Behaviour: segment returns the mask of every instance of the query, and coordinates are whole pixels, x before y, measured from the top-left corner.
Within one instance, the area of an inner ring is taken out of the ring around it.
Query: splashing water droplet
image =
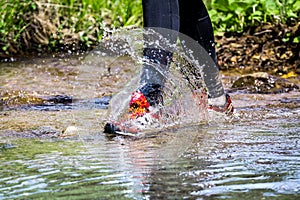
[[[85,58],[85,61],[93,61],[87,66],[83,66],[80,73],[82,78],[89,73],[93,74],[89,78],[91,84],[95,83],[94,93],[97,94],[96,82],[100,82],[99,77],[107,69],[112,79],[111,68],[117,62],[122,63],[119,67],[119,73],[126,73],[122,65],[126,65],[126,58],[129,57],[133,64],[134,73],[130,74],[125,81],[126,82],[113,97],[110,103],[108,120],[119,121],[124,115],[128,114],[129,104],[132,92],[138,90],[144,82],[157,83],[163,86],[163,104],[159,105],[159,112],[161,116],[160,122],[163,127],[176,124],[198,124],[207,121],[207,88],[210,82],[218,82],[218,71],[210,67],[215,65],[208,53],[195,41],[184,35],[171,30],[149,28],[151,29],[133,29],[129,30],[123,29],[111,31],[98,47]],[[154,53],[150,57],[145,57],[145,49],[152,49]],[[161,55],[166,52],[171,52],[172,55],[169,61]],[[178,42],[173,38],[179,38]],[[148,75],[143,77],[143,73]],[[116,78],[116,82],[121,81]],[[203,70],[209,67],[209,70]],[[119,61],[124,59],[124,62]]]

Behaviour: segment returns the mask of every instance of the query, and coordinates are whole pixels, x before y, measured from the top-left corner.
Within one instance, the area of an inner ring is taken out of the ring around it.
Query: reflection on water
[[[233,119],[219,123],[217,116],[206,125],[171,129],[137,139],[120,137],[110,137],[101,133],[107,114],[107,102],[111,93],[116,92],[133,73],[132,62],[128,59],[115,61],[108,73],[98,60],[91,60],[86,64],[87,73],[94,73],[88,70],[99,71],[98,76],[78,76],[78,65],[84,65],[77,60],[53,60],[35,60],[34,62],[4,63],[0,64],[0,105],[4,107],[0,112],[0,199],[54,199],[58,198],[67,199],[235,199],[300,199],[300,124],[299,93],[269,95],[231,94],[238,112]],[[65,104],[39,103],[46,98],[64,94],[77,100]],[[77,127],[71,138],[59,138],[69,126]],[[87,81],[87,78],[94,78],[102,82],[94,81],[95,85],[80,85],[77,81]],[[8,93],[13,95],[3,96]]]

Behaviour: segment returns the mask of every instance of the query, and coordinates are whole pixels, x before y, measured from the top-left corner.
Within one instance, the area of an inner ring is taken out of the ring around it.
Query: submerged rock
[[[35,137],[50,138],[57,138],[59,136],[60,132],[60,131],[52,127],[46,126],[42,126],[35,130],[31,130],[31,135],[32,133]]]
[[[3,106],[11,106],[27,104],[40,104],[44,102],[44,99],[35,96],[31,94],[29,94],[25,91],[14,90],[12,91],[0,91],[0,107]]]
[[[280,93],[287,92],[300,88],[296,84],[282,78],[270,75],[267,73],[258,72],[260,73],[255,73],[247,75],[241,77],[233,83],[232,88],[234,90],[242,90],[246,92],[253,93],[263,93],[261,94]]]
[[[78,127],[74,126],[69,126],[64,130],[63,130],[61,134],[59,136],[62,138],[66,137],[70,137],[78,135],[79,130]]]

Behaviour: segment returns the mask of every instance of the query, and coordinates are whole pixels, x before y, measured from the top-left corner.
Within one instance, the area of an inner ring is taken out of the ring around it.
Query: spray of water
[[[82,95],[86,98],[94,98],[101,81],[101,74],[108,71],[110,74],[111,66],[118,62],[123,59],[125,64],[130,59],[133,64],[131,73],[126,81],[127,84],[122,85],[113,95],[109,105],[108,114],[104,121],[116,121],[129,120],[125,117],[128,113],[129,103],[132,93],[138,89],[147,82],[163,85],[163,104],[158,105],[161,117],[159,126],[154,126],[162,128],[173,126],[192,124],[202,124],[207,121],[207,97],[208,89],[217,93],[222,91],[224,87],[219,87],[221,83],[218,76],[219,74],[218,69],[212,59],[205,50],[195,41],[187,36],[172,30],[157,28],[150,28],[146,29],[121,29],[112,31],[107,34],[102,43],[89,54],[85,59],[84,63],[80,68],[78,80],[85,84],[83,88]],[[145,49],[156,50],[150,57],[145,56]],[[168,52],[170,56],[165,61],[161,54]],[[97,113],[94,116],[89,118],[97,119]],[[122,65],[120,69],[122,72]]]
[[[132,93],[137,90],[143,85],[145,80],[154,83],[159,83],[163,82],[163,104],[158,105],[161,117],[158,125],[154,127],[148,127],[147,133],[141,138],[147,138],[152,137],[151,141],[145,143],[150,146],[154,145],[157,150],[153,153],[159,158],[157,162],[167,161],[172,162],[179,158],[193,143],[199,134],[203,134],[204,129],[202,125],[207,123],[207,88],[211,81],[212,85],[219,82],[218,72],[212,59],[207,53],[197,42],[186,36],[170,30],[152,28],[150,29],[114,30],[107,33],[105,38],[101,44],[86,56],[80,65],[76,85],[74,88],[79,99],[96,99],[104,95],[99,92],[105,88],[106,94],[113,96],[109,102],[109,107],[105,116],[103,116],[103,110],[98,109],[95,101],[94,107],[92,106],[78,110],[74,117],[76,133],[83,141],[85,145],[95,139],[95,133],[100,137],[106,137],[103,133],[103,128],[106,122],[128,120],[125,115],[128,115],[129,103]],[[161,52],[171,52],[172,56],[165,62],[161,58],[159,62],[143,55],[146,48],[160,50],[152,56],[159,58]],[[157,146],[154,138],[157,138],[157,142],[162,145]],[[90,141],[85,138],[94,138]],[[147,154],[144,149],[142,154]],[[87,146],[87,150],[92,151]],[[150,69],[150,73],[146,72]],[[212,66],[211,68],[205,66]]]

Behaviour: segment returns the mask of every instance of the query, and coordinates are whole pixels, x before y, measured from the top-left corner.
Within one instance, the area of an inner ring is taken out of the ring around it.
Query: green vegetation
[[[300,7],[300,1],[296,0],[206,0],[206,3],[209,8],[209,12],[215,29],[219,32],[225,32],[229,31],[240,32],[244,31],[246,27],[255,26],[263,22],[264,23],[270,22],[273,23],[281,22],[282,23],[288,23],[292,22],[299,21]]]
[[[11,54],[20,54],[34,51],[41,52],[48,52],[69,50],[74,51],[87,48],[101,39],[105,28],[109,28],[125,26],[142,26],[142,13],[141,0],[37,0],[2,0],[0,3],[1,10],[0,11],[0,50],[2,57]]]
[[[102,37],[106,28],[121,27],[127,26],[138,27],[142,27],[142,0],[2,0],[0,3],[1,8],[0,13],[0,58],[12,55],[21,55],[30,52],[37,52],[44,53],[49,52],[85,50],[98,42]],[[243,32],[248,26],[255,26],[263,22],[278,22],[285,23],[298,22],[300,14],[300,2],[297,0],[204,0],[209,9],[210,14],[214,27],[217,32]]]

